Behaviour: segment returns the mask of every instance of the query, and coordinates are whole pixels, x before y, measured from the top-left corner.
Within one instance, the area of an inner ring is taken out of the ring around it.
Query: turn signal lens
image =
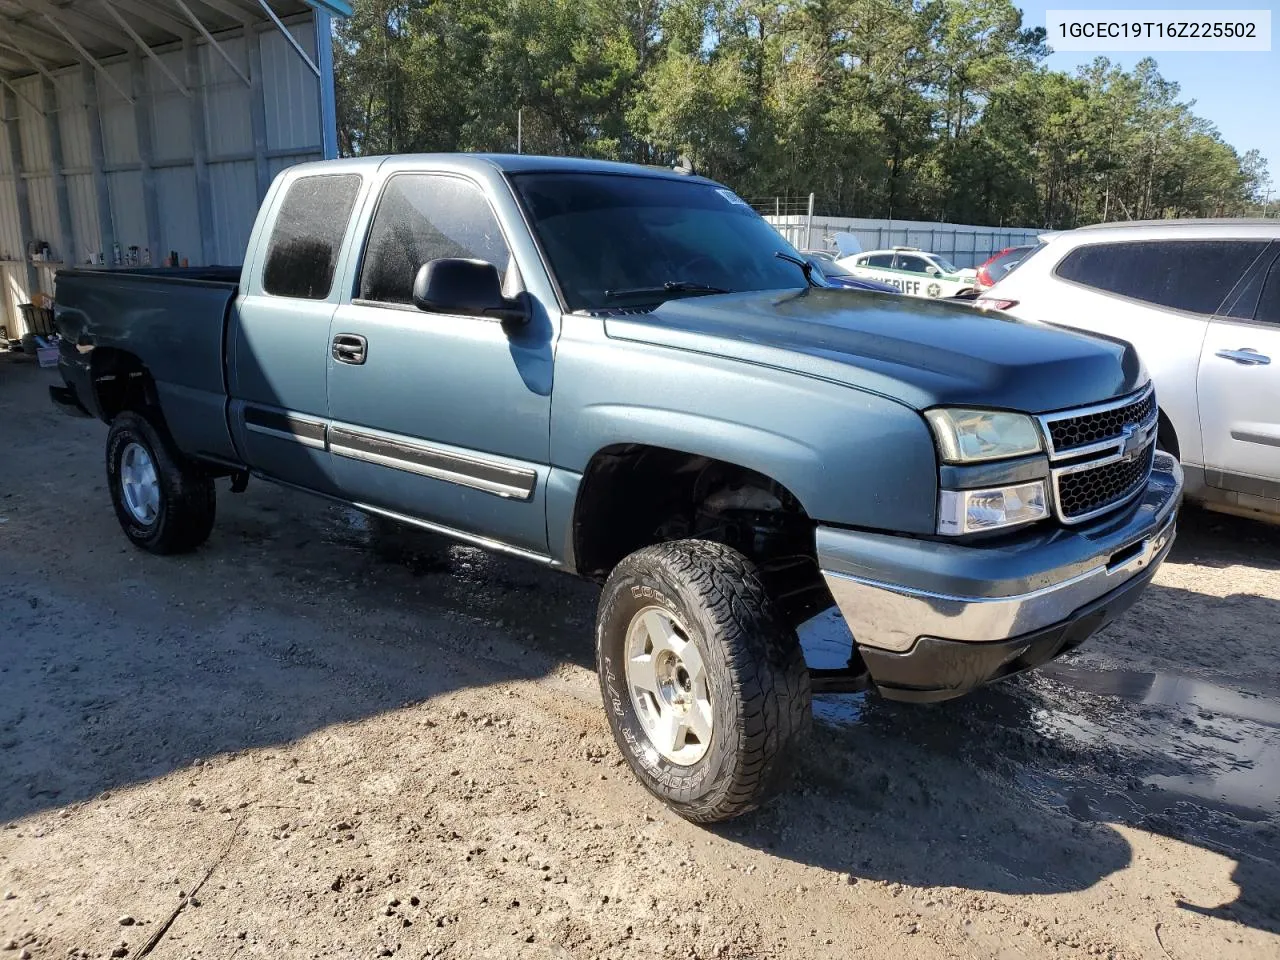
[[[945,490],[940,493],[937,530],[939,534],[956,536],[1017,526],[1043,519],[1049,516],[1045,484],[1042,480],[1030,483],[989,489],[957,491]]]

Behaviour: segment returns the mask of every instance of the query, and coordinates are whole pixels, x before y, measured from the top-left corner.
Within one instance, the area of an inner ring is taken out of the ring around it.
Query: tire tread
[[[108,462],[108,479],[115,508],[126,534],[134,544],[160,556],[191,552],[205,542],[211,533],[216,515],[216,492],[213,480],[206,472],[181,454],[161,421],[140,411],[129,410],[121,413],[113,420],[107,442],[107,456],[110,461],[120,434],[131,434],[148,448],[152,454],[164,496],[164,516],[158,529],[147,537],[138,537],[132,532],[113,473],[112,464]]]
[[[784,783],[799,743],[807,736],[812,724],[810,679],[798,638],[774,606],[752,561],[726,545],[704,540],[678,540],[643,548],[622,561],[609,579],[638,575],[655,568],[675,577],[700,599],[703,616],[709,620],[724,652],[740,705],[738,739],[727,765],[730,774],[724,787],[699,798],[660,797],[687,819],[697,822],[717,822],[744,814],[777,792]]]

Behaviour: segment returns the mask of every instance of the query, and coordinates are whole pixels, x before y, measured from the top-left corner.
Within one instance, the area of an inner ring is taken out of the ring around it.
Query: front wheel
[[[810,683],[798,638],[772,603],[752,562],[731,548],[707,541],[683,540],[645,548],[624,559],[607,578],[597,616],[597,665],[607,715],[618,746],[641,783],[680,815],[695,822],[722,821],[752,810],[781,786],[797,748],[811,725]]]
[[[216,500],[213,480],[202,469],[183,458],[164,430],[139,413],[126,410],[113,420],[107,441],[106,462],[109,489],[117,517],[126,535],[137,546],[158,555],[192,551],[208,538],[214,522]]]

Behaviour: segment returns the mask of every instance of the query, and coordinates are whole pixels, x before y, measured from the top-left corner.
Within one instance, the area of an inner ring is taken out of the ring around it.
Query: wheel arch
[[[1180,447],[1177,433],[1171,421],[1163,409],[1158,409],[1157,442],[1158,446],[1176,458],[1180,459]]]
[[[791,505],[806,522],[812,522],[800,499],[784,484],[765,473],[742,464],[699,453],[645,443],[613,443],[598,450],[589,461],[578,486],[571,515],[569,537],[574,565],[579,575],[602,581],[617,562],[636,550],[660,541],[650,535],[674,511],[695,507],[701,494],[715,492],[698,489],[709,482],[721,487],[735,483],[741,487],[764,491],[777,490],[779,504]],[[708,482],[708,471],[717,474]]]
[[[89,356],[89,384],[97,415],[108,425],[121,413],[127,410],[147,410],[150,415],[159,416],[160,406],[154,380],[145,363],[135,353],[115,347],[96,347]]]

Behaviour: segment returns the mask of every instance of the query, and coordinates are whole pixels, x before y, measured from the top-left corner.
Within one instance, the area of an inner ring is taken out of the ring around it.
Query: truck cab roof
[[[515,154],[465,153],[425,153],[386,155],[305,163],[289,168],[288,173],[298,176],[314,175],[318,171],[329,173],[356,172],[371,173],[391,164],[398,169],[445,169],[471,173],[481,176],[497,171],[506,174],[529,173],[589,173],[622,175],[714,184],[710,179],[676,170],[611,161],[581,158]]]

